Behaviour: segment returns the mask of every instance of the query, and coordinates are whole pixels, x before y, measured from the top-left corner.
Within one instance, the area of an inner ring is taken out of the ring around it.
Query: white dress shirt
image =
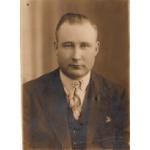
[[[78,94],[80,97],[81,102],[81,106],[82,106],[85,96],[87,88],[88,85],[90,80],[91,72],[89,72],[89,73],[80,79],[81,85],[81,87],[79,91],[78,89]],[[77,81],[75,80],[74,80],[68,77],[60,70],[60,78],[64,88],[64,90],[67,96],[70,94],[73,89],[73,82]]]

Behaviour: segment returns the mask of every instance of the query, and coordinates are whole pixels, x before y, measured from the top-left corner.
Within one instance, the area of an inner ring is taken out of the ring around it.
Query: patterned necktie
[[[79,94],[78,94],[81,87],[81,81],[74,81],[72,85],[73,86],[73,90],[70,92],[68,96],[69,104],[72,110],[74,118],[77,120],[79,119],[81,111],[81,100]]]

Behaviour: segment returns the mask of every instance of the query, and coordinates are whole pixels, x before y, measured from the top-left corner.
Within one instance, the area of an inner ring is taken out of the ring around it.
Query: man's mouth
[[[78,69],[83,67],[83,65],[77,64],[69,64],[69,66],[74,68]]]

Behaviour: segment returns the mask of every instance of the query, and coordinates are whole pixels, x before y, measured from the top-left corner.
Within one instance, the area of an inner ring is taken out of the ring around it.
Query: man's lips
[[[82,68],[84,66],[80,64],[69,64],[70,67],[77,68]]]

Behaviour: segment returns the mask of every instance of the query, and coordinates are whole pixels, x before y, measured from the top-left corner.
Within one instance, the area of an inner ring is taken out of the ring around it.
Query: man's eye
[[[65,47],[72,47],[72,45],[65,45]]]
[[[83,43],[79,46],[82,48],[86,48],[90,46],[90,45],[86,43]]]
[[[64,49],[65,48],[69,48],[73,47],[73,44],[63,44]]]

